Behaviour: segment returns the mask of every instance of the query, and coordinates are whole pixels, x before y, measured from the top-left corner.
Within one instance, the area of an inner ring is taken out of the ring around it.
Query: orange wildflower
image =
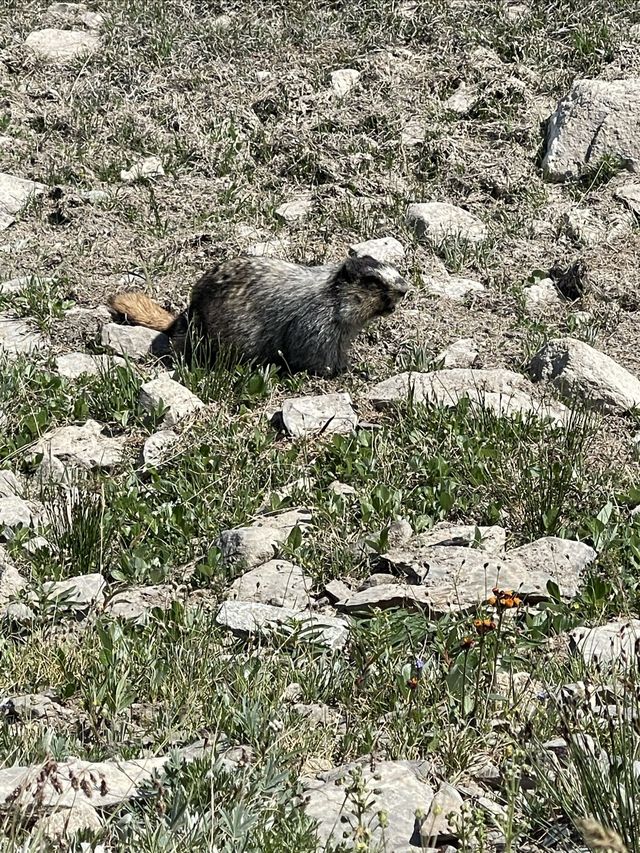
[[[483,619],[474,619],[474,626],[477,632],[481,636],[487,634],[496,629],[496,623],[492,619],[487,618]]]
[[[488,598],[486,603],[490,606],[494,606],[501,610],[516,608],[522,604],[522,600],[514,591],[509,589],[505,590],[496,587],[492,590],[493,595]]]

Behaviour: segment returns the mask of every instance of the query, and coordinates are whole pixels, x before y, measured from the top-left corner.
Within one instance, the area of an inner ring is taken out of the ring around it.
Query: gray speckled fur
[[[372,318],[391,313],[406,291],[406,284],[394,268],[370,258],[349,258],[341,264],[307,267],[275,259],[246,257],[223,263],[203,276],[194,286],[189,310],[178,318],[169,332],[177,349],[189,355],[199,339],[206,340],[210,356],[215,357],[219,349],[229,349],[240,360],[282,364],[293,372],[305,370],[319,375],[332,376],[345,369],[349,347],[354,338]]]

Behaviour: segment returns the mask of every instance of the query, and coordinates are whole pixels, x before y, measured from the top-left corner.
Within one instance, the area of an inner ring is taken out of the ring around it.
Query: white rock
[[[310,591],[314,581],[305,574],[301,567],[284,560],[272,560],[243,574],[234,581],[227,596],[228,600],[250,601],[298,610],[302,610],[310,604]]]
[[[354,487],[334,479],[328,486],[328,490],[337,495],[345,497],[348,496],[352,496],[356,494],[356,490]]]
[[[101,605],[104,601],[104,591],[106,587],[106,582],[102,575],[98,573],[77,576],[63,581],[51,581],[43,583],[43,590],[48,601],[56,604],[59,608],[76,612],[85,612],[92,607]]]
[[[276,217],[286,224],[292,224],[306,218],[313,208],[313,203],[310,198],[305,197],[299,199],[290,201],[279,206],[275,211]]]
[[[6,296],[22,292],[31,282],[38,281],[45,283],[51,282],[51,279],[41,279],[36,276],[23,276],[0,282],[0,295]]]
[[[54,773],[44,771],[45,763],[32,766],[12,766],[0,770],[0,798],[4,803],[8,797],[19,792],[13,801],[17,809],[32,808],[37,800],[39,809],[51,811],[76,807],[80,802],[99,808],[108,808],[139,796],[156,774],[161,773],[170,756],[166,755],[125,761],[89,762],[73,758],[58,762]],[[178,751],[178,755],[186,762],[207,754],[204,748],[193,746]]]
[[[626,411],[640,406],[640,381],[628,371],[608,356],[600,352],[582,341],[572,338],[560,338],[551,340],[532,358],[530,369],[533,379],[549,381],[568,397],[584,401],[588,405],[596,409],[609,409]]]
[[[0,354],[4,353],[9,359],[14,359],[19,355],[30,355],[43,347],[46,343],[46,339],[37,331],[31,325],[28,321],[0,314]]]
[[[640,171],[640,78],[631,78],[611,81],[586,79],[576,80],[567,96],[561,100],[548,125],[546,154],[543,163],[543,169],[548,179],[560,181],[577,178],[587,170],[597,168],[605,156],[616,158],[633,171]]]
[[[92,204],[98,204],[110,200],[111,196],[109,192],[101,190],[88,190],[80,193],[80,197],[84,200]]]
[[[478,94],[477,87],[462,82],[458,88],[443,104],[446,109],[455,113],[461,116],[466,115],[473,107],[478,99]]]
[[[217,544],[221,551],[224,561],[228,563],[239,563],[249,568],[261,565],[275,557],[279,548],[287,539],[289,532],[276,527],[263,526],[238,528],[221,532]]]
[[[597,556],[596,551],[585,543],[578,541],[549,536],[508,551],[509,557],[519,560],[525,564],[529,571],[538,572],[552,571],[557,575],[566,577],[573,574],[574,580],[571,586],[576,590],[580,578],[584,573],[586,568],[594,562]]]
[[[573,647],[583,658],[587,665],[595,663],[619,663],[623,666],[634,666],[638,659],[638,651],[640,647],[640,620],[634,619],[615,619],[603,625],[590,628],[583,625],[569,632],[570,643]]]
[[[353,590],[342,581],[335,579],[324,585],[323,595],[328,598],[331,603],[343,601],[353,594]]]
[[[163,176],[165,174],[162,162],[157,156],[151,156],[140,160],[136,163],[128,170],[121,170],[120,177],[123,182],[131,183],[141,178],[150,178]]]
[[[247,255],[258,257],[269,257],[280,258],[286,255],[290,246],[290,241],[284,237],[274,238],[268,240],[255,242],[246,247],[245,251]]]
[[[442,782],[434,797],[427,815],[421,827],[421,838],[426,847],[429,843],[441,845],[447,841],[459,841],[463,804],[463,799],[460,793],[450,784]]]
[[[270,527],[280,529],[285,529],[288,534],[296,525],[302,529],[306,529],[311,521],[313,516],[310,510],[303,508],[295,508],[268,514],[265,513],[258,516],[251,526],[256,527]]]
[[[166,429],[174,426],[183,419],[204,407],[204,403],[183,385],[165,375],[161,375],[141,386],[139,399],[141,407],[149,414],[163,404],[167,409],[162,421],[162,427]]]
[[[11,720],[18,720],[22,722],[30,720],[38,720],[59,721],[73,717],[73,713],[46,694],[18,694],[6,696],[0,700],[0,714]]]
[[[406,214],[406,224],[414,229],[419,238],[423,238],[434,244],[438,244],[447,239],[458,239],[473,243],[483,242],[487,237],[487,228],[478,218],[461,208],[447,203],[431,202],[429,203],[414,203],[409,205]]]
[[[622,186],[614,193],[615,197],[623,201],[627,206],[636,216],[640,216],[640,184],[636,183],[630,183]]]
[[[331,85],[334,92],[338,97],[344,97],[356,86],[362,74],[355,69],[340,69],[331,73]]]
[[[429,762],[399,760],[395,761],[376,761],[373,767],[364,762],[359,762],[365,786],[363,824],[371,828],[370,849],[378,849],[396,853],[409,853],[413,848],[416,831],[416,812],[427,815],[435,792],[427,781],[434,771]],[[344,829],[351,826],[352,815],[350,801],[345,795],[345,789],[351,782],[351,773],[356,767],[355,763],[301,778],[305,795],[305,814],[317,823],[318,850],[325,850],[331,843],[332,849],[342,844]],[[387,815],[388,824],[383,831],[376,816],[381,810]],[[416,850],[421,849],[419,841]]]
[[[92,308],[79,306],[74,306],[64,313],[64,319],[68,325],[73,327],[82,326],[92,330],[97,330],[107,323],[111,321],[112,316],[108,308],[102,304]]]
[[[472,50],[469,54],[469,60],[473,68],[477,70],[495,70],[503,65],[502,61],[496,52],[489,48],[479,47]]]
[[[15,221],[15,216],[22,211],[30,199],[41,194],[45,189],[44,185],[30,180],[24,179],[5,173],[0,173],[0,231],[5,230]]]
[[[6,614],[8,609],[17,595],[25,588],[27,584],[26,580],[22,577],[10,559],[5,549],[0,544],[0,615]]]
[[[32,555],[42,551],[48,551],[50,554],[52,550],[49,542],[45,537],[36,535],[23,543],[23,548],[25,552]]]
[[[471,338],[464,338],[454,342],[447,347],[437,356],[437,361],[442,361],[445,368],[471,368],[478,359],[479,354],[475,340]]]
[[[351,592],[339,603],[338,608],[347,613],[361,613],[377,609],[383,610],[388,609],[402,608],[407,610],[428,607],[430,603],[430,596],[428,590],[422,585],[393,582],[385,584],[375,584],[355,592]]]
[[[122,358],[103,355],[96,355],[83,352],[72,352],[56,357],[56,369],[60,375],[73,380],[86,375],[93,376],[104,375],[116,365],[126,365],[126,361]]]
[[[23,485],[16,475],[11,470],[0,470],[0,497],[4,498],[9,497],[22,496]]]
[[[427,127],[425,123],[419,119],[414,118],[407,121],[403,126],[400,135],[400,141],[406,148],[415,148],[416,145],[422,145],[427,134]]]
[[[146,278],[144,272],[127,272],[121,276],[118,281],[118,286],[122,287],[139,286],[146,284]]]
[[[511,21],[520,21],[528,15],[530,14],[531,10],[529,6],[523,3],[517,2],[508,2],[505,11],[507,18]]]
[[[360,243],[354,244],[349,247],[349,254],[359,257],[369,256],[383,263],[393,263],[402,260],[405,255],[405,249],[399,241],[392,237],[381,238],[368,240]]]
[[[88,830],[94,832],[100,831],[103,826],[97,811],[87,803],[77,803],[71,808],[61,808],[50,814],[42,817],[35,823],[32,833],[36,838],[40,834],[44,837],[52,840],[71,839],[79,832]]]
[[[258,83],[263,84],[269,82],[273,78],[273,74],[271,71],[263,70],[259,70],[255,72],[255,78]]]
[[[423,277],[423,282],[426,293],[433,296],[437,296],[455,301],[462,301],[471,295],[480,295],[486,293],[486,289],[480,282],[462,277],[449,276],[445,279],[430,277]]]
[[[334,728],[341,724],[341,714],[323,703],[303,703],[299,702],[292,706],[292,711],[307,721],[315,727],[320,726]],[[344,733],[344,724],[342,730]]]
[[[64,462],[49,453],[43,457],[40,463],[37,467],[36,474],[37,481],[44,486],[49,485],[54,483],[68,485],[73,485],[77,480],[78,468],[67,467]]]
[[[282,419],[286,430],[292,437],[298,437],[312,433],[347,433],[353,431],[357,424],[357,416],[352,408],[350,395],[346,393],[338,393],[324,395],[293,398],[284,401],[282,407]]]
[[[554,281],[550,278],[546,278],[538,281],[533,284],[528,286],[523,289],[523,297],[525,301],[525,306],[528,312],[533,314],[546,309],[561,309],[565,304],[556,287]]]
[[[90,469],[101,467],[112,467],[122,461],[124,438],[108,438],[102,434],[103,426],[96,421],[88,420],[84,425],[61,427],[45,433],[28,454],[29,458],[41,454],[45,457],[51,456],[75,466]]]
[[[34,623],[37,617],[34,611],[24,603],[19,601],[14,601],[2,607],[2,615],[10,622],[20,625],[25,625],[30,623]]]
[[[426,125],[422,120],[416,119],[409,119],[404,125],[401,132],[401,144],[406,147],[414,147],[422,144],[425,140],[427,129]]]
[[[100,39],[98,35],[92,32],[47,28],[30,33],[25,40],[25,45],[41,60],[55,64],[62,64],[72,61],[81,56],[88,56],[94,53],[100,46]]]
[[[101,344],[118,353],[129,357],[135,360],[140,360],[150,355],[159,356],[167,354],[170,350],[170,342],[168,336],[160,332],[140,326],[130,326],[113,323],[108,323],[103,326],[101,333]]]
[[[37,526],[43,510],[42,506],[32,501],[28,501],[16,496],[11,496],[7,497],[0,497],[0,534],[9,537],[15,532],[15,529],[22,527],[33,527]]]
[[[428,547],[434,545],[465,546],[489,552],[496,555],[504,555],[506,543],[506,530],[499,526],[482,526],[458,524],[454,524],[447,522],[439,522],[432,528],[414,537],[413,542],[421,547]]]
[[[462,369],[452,368],[425,373],[401,373],[375,385],[366,395],[375,407],[384,407],[394,402],[407,400],[411,392],[414,403],[429,403],[452,407],[465,398],[501,416],[507,416],[517,412],[525,414],[535,414],[541,417],[550,417],[557,422],[563,422],[569,413],[564,406],[537,403],[531,395],[533,388],[526,378],[519,374],[503,369]]]
[[[302,530],[306,529],[311,518],[311,513],[299,510],[291,510],[273,515],[260,516],[251,526],[222,531],[217,542],[224,561],[228,564],[238,563],[250,568],[264,564],[276,556],[279,548],[286,540],[296,525]]]
[[[557,584],[564,599],[570,599],[576,595],[583,578],[583,571],[589,556],[579,547],[573,551],[572,543],[565,545],[532,543],[527,551],[519,549],[499,556],[469,547],[448,545],[425,546],[417,540],[390,550],[381,556],[382,569],[409,577],[413,583],[423,584],[428,593],[428,605],[432,615],[475,608],[489,596],[494,586],[515,590],[522,596],[533,602],[548,599],[547,584],[551,581]],[[544,553],[552,553],[560,559],[544,561]]]
[[[241,601],[227,601],[222,604],[216,616],[216,623],[240,635],[257,632],[263,633],[288,625],[302,641],[315,642],[330,648],[341,648],[345,644],[348,637],[348,624],[339,618],[304,612],[285,607],[277,607],[260,603]]]
[[[253,240],[257,240],[264,237],[265,232],[251,225],[244,223],[239,223],[235,229],[235,233],[238,239],[242,241]]]
[[[146,587],[129,587],[111,598],[104,608],[104,613],[114,618],[118,618],[138,624],[146,624],[153,609],[158,608],[165,611],[170,609],[172,604],[178,597],[176,592],[171,585],[157,585]]]
[[[211,24],[212,29],[219,32],[223,32],[227,30],[231,27],[233,23],[233,18],[229,15],[225,14],[221,14],[216,16],[212,19]]]
[[[177,443],[179,436],[172,430],[165,429],[153,433],[145,442],[141,454],[143,464],[153,467],[156,467],[164,462],[169,454],[172,447]]]
[[[589,209],[577,207],[573,207],[564,214],[562,222],[567,235],[576,242],[588,246],[595,245],[604,241],[607,237],[607,232],[605,224]]]

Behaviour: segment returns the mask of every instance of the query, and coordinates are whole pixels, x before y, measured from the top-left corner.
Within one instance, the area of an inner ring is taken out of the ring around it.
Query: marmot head
[[[355,326],[365,324],[375,317],[391,314],[408,290],[408,284],[392,265],[379,261],[369,256],[358,257],[354,256],[348,258],[336,273],[335,283],[340,299],[340,312],[344,321]]]

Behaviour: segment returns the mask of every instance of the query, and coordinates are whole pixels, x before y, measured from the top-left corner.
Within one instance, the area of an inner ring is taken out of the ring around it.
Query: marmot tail
[[[128,292],[109,297],[108,306],[114,311],[122,315],[129,323],[146,327],[158,331],[166,332],[175,322],[176,317],[164,309],[145,294],[137,292]]]

